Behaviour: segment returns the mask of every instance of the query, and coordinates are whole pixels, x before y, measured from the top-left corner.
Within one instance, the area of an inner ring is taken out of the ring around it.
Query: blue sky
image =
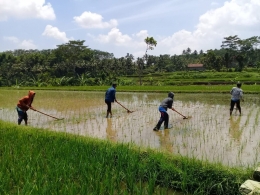
[[[225,37],[232,35],[237,35],[243,39],[255,36],[260,36],[260,0],[231,0],[227,1],[221,0],[133,0],[48,0],[0,0],[0,51],[20,49],[54,49],[58,44],[66,43],[70,40],[85,40],[85,44],[90,48],[114,53],[115,57],[124,57],[128,53],[132,54],[136,57],[144,55],[146,47],[144,40],[147,36],[152,37],[157,41],[157,45],[153,51],[147,52],[153,55],[168,54],[172,55],[177,54],[181,54],[183,50],[190,47],[192,51],[197,50],[219,49],[221,44]]]

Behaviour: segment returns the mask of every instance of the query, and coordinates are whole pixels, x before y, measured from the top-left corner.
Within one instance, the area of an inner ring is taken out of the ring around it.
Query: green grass
[[[144,84],[147,85],[151,85],[151,83],[154,85],[158,85],[159,82],[162,85],[201,85],[211,83],[209,84],[215,85],[222,84],[226,84],[228,85],[236,83],[238,81],[240,81],[246,84],[253,84],[255,83],[260,84],[260,74],[259,70],[253,70],[255,71],[231,72],[212,72],[206,71],[202,72],[194,71],[186,71],[166,73],[155,73],[145,74],[143,78],[142,79]],[[140,76],[137,75],[133,76],[129,76],[123,77],[120,79],[124,79],[131,80],[133,84],[134,83],[139,83],[139,77]]]
[[[168,189],[175,189],[187,193],[205,195],[209,194],[214,195],[225,195],[239,195],[239,187],[245,180],[250,178],[251,173],[250,169],[241,167],[233,168],[225,167],[219,164],[212,164],[194,159],[178,156],[174,156],[162,153],[149,149],[145,149],[127,144],[117,144],[92,138],[84,137],[61,133],[53,132],[35,128],[22,126],[0,121],[0,194],[167,194]]]
[[[212,72],[204,71],[206,72],[188,71],[165,73],[158,73],[144,74],[142,81],[142,86],[139,85],[139,75],[117,77],[118,87],[118,91],[146,92],[165,92],[172,91],[180,93],[191,93],[195,92],[196,93],[229,93],[230,89],[235,86],[238,81],[242,82],[242,89],[247,93],[260,93],[260,74],[259,70],[255,69],[248,69],[247,71],[239,72]],[[7,89],[14,88],[18,89],[57,90],[63,90],[86,91],[104,91],[110,86],[61,86],[55,87],[51,86],[45,87],[28,87],[15,86],[11,87],[0,87],[3,89]]]
[[[117,88],[117,92],[157,92],[155,93],[167,92],[172,91],[178,93],[229,93],[232,87],[236,86],[234,85],[195,85],[175,86],[177,85],[169,86],[120,86],[120,84]],[[80,91],[106,91],[109,86],[67,86],[63,87],[21,87],[16,89],[19,90],[24,89],[27,90],[59,90]],[[244,93],[252,93],[259,94],[260,92],[260,85],[242,85],[242,90],[243,88]],[[0,90],[3,89],[14,89],[16,88],[10,87],[1,87]]]

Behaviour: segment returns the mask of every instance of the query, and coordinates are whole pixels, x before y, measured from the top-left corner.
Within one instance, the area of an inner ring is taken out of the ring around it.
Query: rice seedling
[[[160,150],[180,154],[184,156],[195,157],[199,159],[207,159],[212,162],[221,162],[230,166],[238,166],[246,164],[254,166],[256,162],[255,152],[247,150],[257,144],[258,146],[257,131],[259,128],[259,121],[260,109],[257,103],[260,101],[259,95],[249,94],[245,95],[250,101],[242,103],[242,110],[243,114],[241,117],[235,114],[229,121],[229,96],[224,94],[176,94],[174,103],[174,107],[192,118],[184,120],[178,115],[172,111],[168,111],[173,128],[166,132],[155,133],[152,130],[159,117],[158,107],[162,98],[164,98],[166,94],[156,93],[117,93],[117,99],[130,110],[135,110],[136,112],[130,114],[125,112],[119,105],[113,103],[112,107],[114,116],[109,121],[105,118],[106,108],[103,100],[104,96],[104,92],[46,91],[37,91],[37,95],[34,101],[34,107],[42,111],[51,115],[65,118],[61,121],[57,121],[32,111],[28,111],[30,126],[43,128],[80,135],[91,136],[102,139],[109,139],[119,143],[125,142]],[[0,104],[2,108],[0,115],[1,119],[15,123],[17,120],[15,105],[20,97],[27,93],[23,90],[6,90],[0,98]],[[236,157],[247,153],[253,156],[242,159]]]

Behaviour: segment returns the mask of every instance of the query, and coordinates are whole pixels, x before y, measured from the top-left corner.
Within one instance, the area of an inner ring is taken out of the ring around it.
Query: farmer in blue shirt
[[[169,92],[168,95],[168,97],[164,99],[161,103],[161,104],[158,109],[161,114],[161,116],[157,124],[154,128],[154,129],[152,130],[157,131],[160,129],[162,123],[164,122],[164,129],[168,129],[169,116],[167,112],[167,108],[172,109],[174,112],[175,110],[172,106],[173,102],[174,94],[173,92]]]
[[[244,101],[243,98],[243,90],[241,89],[241,85],[242,85],[239,81],[237,84],[237,87],[233,87],[231,91],[230,92],[231,96],[230,109],[230,117],[232,114],[232,112],[234,108],[235,104],[236,104],[237,109],[238,109],[241,116],[241,111],[240,100]]]
[[[117,101],[115,96],[116,94],[116,89],[117,85],[118,84],[114,83],[112,84],[112,88],[111,86],[106,92],[105,97],[105,102],[107,105],[107,113],[106,117],[107,119],[109,115],[109,113],[111,118],[112,118],[111,103],[115,101],[116,103]]]

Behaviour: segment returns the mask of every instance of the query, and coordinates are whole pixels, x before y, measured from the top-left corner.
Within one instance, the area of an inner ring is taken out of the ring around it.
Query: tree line
[[[136,76],[140,78],[140,84],[142,84],[142,76],[150,73],[161,72],[187,71],[187,64],[203,63],[206,70],[223,71],[242,71],[248,67],[252,67],[260,69],[260,50],[259,46],[260,40],[260,36],[256,36],[246,39],[241,39],[236,35],[234,36],[224,37],[220,49],[209,50],[204,53],[201,49],[199,52],[195,50],[193,52],[190,48],[184,49],[181,55],[171,55],[167,54],[156,56],[148,54],[148,50],[156,49],[157,41],[152,37],[148,37],[144,40],[147,46],[144,56],[135,58],[132,54],[127,53],[125,57],[116,58],[113,53],[98,50],[94,50],[84,45],[85,40],[71,40],[67,43],[58,45],[56,49],[40,50],[24,50],[20,49],[12,51],[0,52],[0,86],[64,86],[73,85],[77,86],[90,85],[109,85],[114,81],[120,81],[122,85],[132,84],[119,79],[121,76]]]

